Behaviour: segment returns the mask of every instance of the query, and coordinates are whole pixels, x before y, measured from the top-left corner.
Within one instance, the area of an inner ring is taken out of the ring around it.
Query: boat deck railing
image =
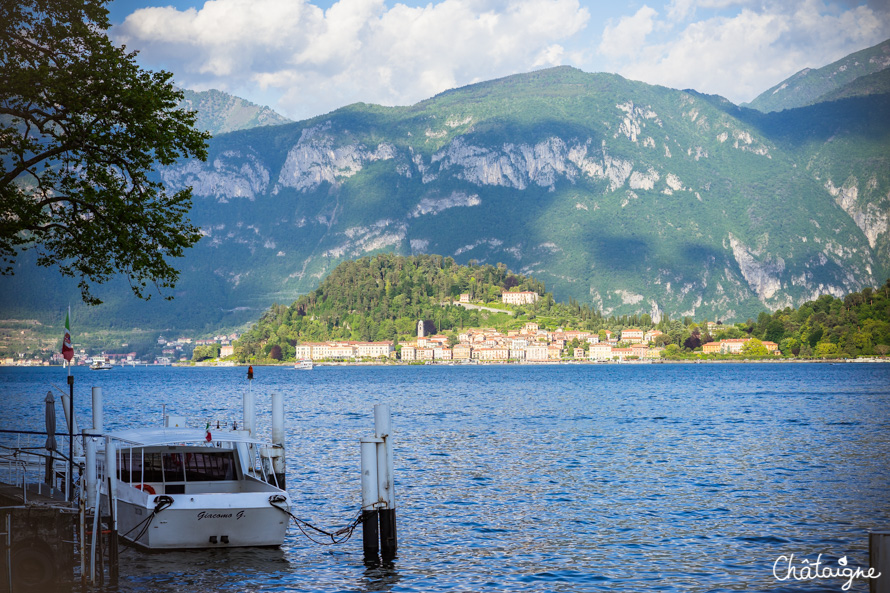
[[[269,448],[260,446],[260,442],[229,440],[224,436],[212,442],[190,443],[181,442],[177,445],[195,451],[207,450],[212,451],[221,448],[237,450],[243,476],[254,478],[264,483],[277,483],[270,460],[264,453]],[[116,460],[115,465],[116,478],[126,483],[139,484],[153,482],[147,475],[146,469],[149,464],[146,455],[170,453],[169,444],[163,446],[155,444],[148,445],[109,435],[109,441],[114,447]],[[105,464],[104,447],[102,454],[96,456],[96,472],[99,483],[104,484],[107,476]],[[129,472],[122,468],[132,468]],[[160,471],[156,467],[155,472]]]
[[[75,440],[74,479],[70,481],[68,457],[60,448],[67,448],[67,439],[62,435],[57,435],[58,450],[46,450],[46,432],[0,430],[0,483],[7,485],[7,492],[15,491],[16,504],[27,504],[38,500],[45,502],[51,499],[61,501],[76,499],[84,478],[95,479],[100,492],[108,492],[108,475],[105,456],[106,436],[115,448],[115,478],[128,482],[141,483],[145,481],[143,473],[145,448],[139,444],[122,438],[96,434],[92,437],[78,434]],[[239,442],[227,442],[228,446],[238,450],[243,474],[267,483],[274,479],[270,459],[263,454],[266,448],[253,443]],[[94,438],[95,450],[91,468],[86,468],[90,463],[90,455],[81,456],[87,447],[86,439]],[[139,475],[123,477],[119,472],[125,465],[129,467],[140,467]],[[211,450],[221,445],[221,441],[203,444]],[[123,456],[131,458],[126,463]]]

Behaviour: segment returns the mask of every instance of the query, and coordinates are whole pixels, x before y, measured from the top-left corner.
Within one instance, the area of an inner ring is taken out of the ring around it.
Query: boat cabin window
[[[119,468],[119,479],[130,482],[163,482],[163,475],[161,463],[161,454],[145,452],[143,455],[138,450],[133,452],[133,455],[125,454],[121,456]]]
[[[183,482],[237,480],[235,465],[234,452],[230,450],[219,450],[176,452],[145,452],[143,456],[135,449],[132,456],[126,451],[119,457],[119,479],[132,483],[141,481],[146,482]]]
[[[230,450],[225,452],[197,453],[188,453],[184,454],[185,481],[209,481],[232,480],[236,479],[234,467],[234,454]]]

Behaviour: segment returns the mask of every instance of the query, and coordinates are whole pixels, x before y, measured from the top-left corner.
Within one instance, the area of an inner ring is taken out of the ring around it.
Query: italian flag
[[[66,314],[65,329],[63,340],[62,349],[62,355],[66,361],[70,362],[72,360],[74,352],[71,344],[71,340],[69,320],[70,313]]]

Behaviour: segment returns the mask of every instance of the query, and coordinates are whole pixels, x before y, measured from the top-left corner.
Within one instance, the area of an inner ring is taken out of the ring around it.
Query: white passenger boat
[[[105,357],[99,356],[93,356],[91,362],[89,369],[94,370],[109,370],[114,367],[109,363]]]
[[[115,447],[115,481],[118,534],[135,544],[149,550],[254,546],[278,546],[283,543],[289,520],[289,499],[286,491],[278,486],[268,458],[271,447],[253,438],[245,431],[225,431],[175,427],[128,430],[111,434]]]
[[[296,362],[295,361],[294,368],[298,370],[312,370],[314,367],[313,361],[308,359],[304,359]]]

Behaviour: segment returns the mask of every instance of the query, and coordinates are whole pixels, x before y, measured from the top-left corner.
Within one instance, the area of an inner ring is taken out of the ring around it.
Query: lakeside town
[[[625,329],[618,332],[603,330],[596,333],[558,328],[554,331],[543,329],[533,322],[526,323],[523,328],[502,333],[493,328],[470,329],[457,334],[457,344],[452,336],[425,333],[427,322],[419,321],[417,339],[399,343],[398,351],[390,342],[330,342],[301,344],[296,347],[298,359],[317,361],[374,359],[387,358],[410,362],[420,361],[543,362],[567,360],[614,361],[660,359],[666,348],[652,345],[662,333],[658,330]],[[741,354],[745,345],[751,343],[752,338],[738,338],[705,344],[704,353]],[[773,355],[778,353],[777,344],[753,339]]]
[[[233,343],[241,336],[237,332],[228,334],[219,334],[209,338],[196,339],[188,337],[179,337],[169,340],[161,334],[155,342],[160,350],[160,355],[147,357],[139,355],[136,351],[122,352],[111,352],[103,351],[99,354],[92,354],[85,348],[75,345],[73,357],[71,364],[75,366],[101,364],[124,366],[166,365],[177,364],[188,361],[195,348],[202,346],[218,347],[220,352],[219,359],[233,356]],[[54,352],[48,352],[46,357],[42,358],[20,356],[16,357],[8,356],[0,358],[0,366],[48,366],[63,365],[65,361],[60,350],[56,348]],[[125,349],[129,344],[124,342],[120,348]]]
[[[470,362],[537,362],[580,361],[611,362],[660,360],[667,351],[660,337],[665,334],[657,329],[626,328],[615,331],[604,329],[598,331],[566,330],[560,327],[550,330],[532,321],[517,329],[500,331],[495,328],[473,328],[450,334],[437,333],[433,321],[419,320],[416,339],[397,341],[347,341],[339,340],[301,343],[294,346],[295,361],[330,362],[400,361],[405,363]],[[133,366],[186,364],[211,365],[235,365],[235,345],[240,334],[232,333],[197,339],[182,337],[170,340],[160,335],[156,342],[162,354],[149,360],[138,357],[136,352],[90,354],[83,348],[76,348],[72,364],[102,368],[106,366]],[[749,338],[727,338],[702,344],[701,352],[705,354],[743,355],[756,346],[755,355],[781,356],[777,343]],[[508,291],[501,295],[501,304],[515,306],[534,304],[541,296],[533,291]],[[46,366],[63,364],[62,354],[56,351],[49,360],[17,359],[9,357],[0,360],[0,364],[8,366]],[[727,328],[718,322],[704,322],[701,327],[711,335]],[[208,348],[216,355],[199,361],[194,354],[198,348]],[[457,304],[464,306],[482,306],[472,304],[468,293],[463,293]]]
[[[156,365],[232,366],[239,364],[286,365],[305,363],[334,364],[409,364],[698,361],[885,360],[890,353],[890,323],[886,318],[890,297],[890,282],[839,297],[824,294],[795,308],[790,306],[743,320],[732,318],[731,311],[702,311],[703,319],[660,311],[612,315],[571,299],[566,303],[557,302],[539,281],[510,273],[505,265],[461,265],[437,255],[399,256],[382,254],[340,264],[316,289],[288,305],[273,304],[249,324],[207,330],[116,328],[77,325],[72,333],[72,364],[106,367]],[[0,321],[0,365],[38,366],[62,364],[60,328],[36,320]]]
[[[692,361],[739,360],[829,360],[884,361],[890,351],[880,333],[885,326],[871,316],[870,308],[863,308],[859,316],[851,315],[849,307],[871,307],[875,296],[886,297],[867,288],[840,300],[826,295],[797,309],[786,309],[734,324],[704,320],[697,322],[690,317],[654,321],[647,315],[590,320],[539,306],[550,296],[527,290],[507,290],[479,301],[465,292],[439,303],[445,314],[430,313],[436,320],[399,317],[397,328],[390,324],[389,330],[354,331],[350,328],[365,322],[360,315],[344,321],[336,337],[310,330],[299,336],[286,321],[304,318],[317,328],[327,322],[303,310],[299,302],[288,308],[274,306],[257,324],[242,333],[222,333],[209,337],[176,337],[121,334],[114,346],[100,348],[74,345],[72,365],[86,365],[98,370],[122,366],[176,365],[231,366],[242,364],[421,364]],[[1,357],[0,366],[46,366],[64,363],[55,341],[44,339],[38,357]],[[456,308],[472,314],[473,322],[464,326],[465,315],[453,313]],[[377,339],[361,339],[359,334],[378,335]],[[7,339],[10,331],[4,330],[0,339]],[[834,325],[843,317],[845,325]]]

